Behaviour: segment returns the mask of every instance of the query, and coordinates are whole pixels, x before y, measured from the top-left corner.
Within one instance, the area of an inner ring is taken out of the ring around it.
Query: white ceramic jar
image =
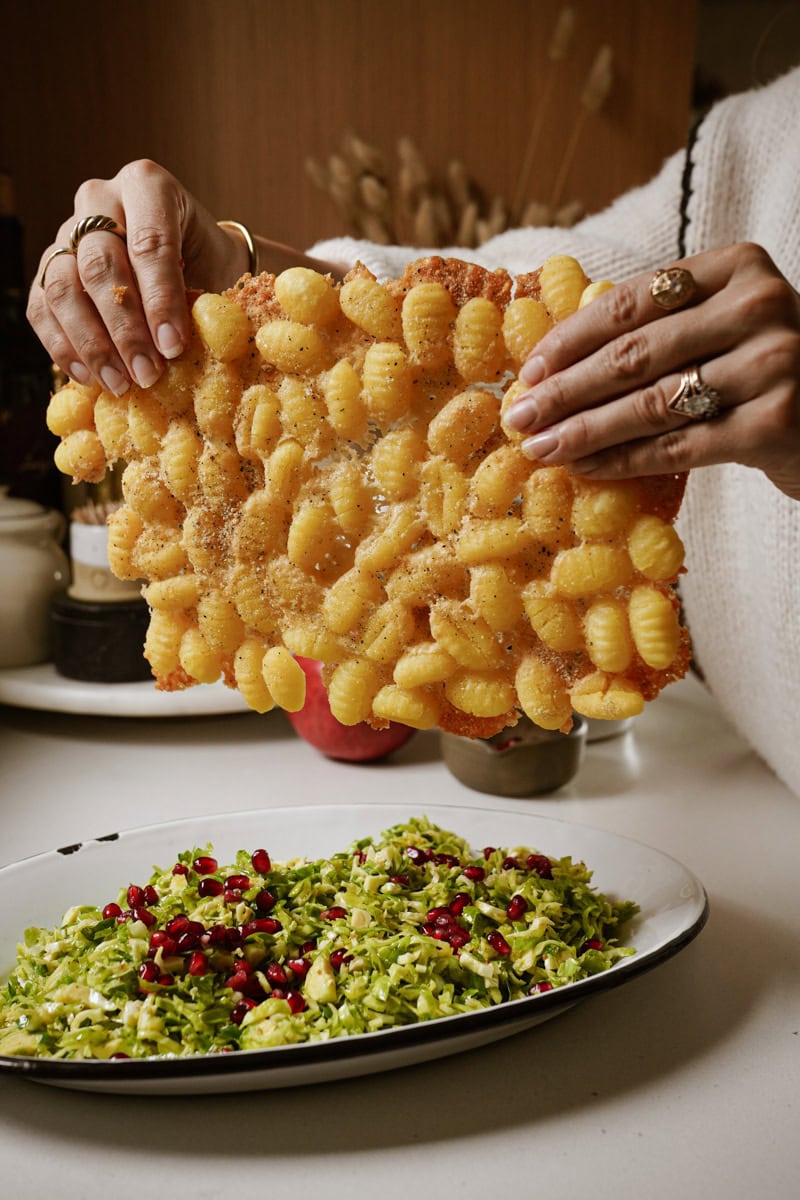
[[[19,668],[46,661],[50,655],[50,629],[49,610],[52,597],[66,588],[69,582],[69,562],[60,544],[65,528],[65,520],[61,513],[44,507],[33,501],[9,496],[7,487],[0,487],[0,668]]]

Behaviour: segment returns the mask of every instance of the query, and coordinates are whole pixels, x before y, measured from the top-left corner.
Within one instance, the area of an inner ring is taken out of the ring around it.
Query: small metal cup
[[[487,739],[472,739],[442,732],[441,743],[444,761],[451,773],[468,787],[483,793],[521,798],[555,792],[574,777],[582,761],[587,735],[587,722],[582,716],[574,715],[572,730],[567,734],[542,729],[523,716],[517,724]]]

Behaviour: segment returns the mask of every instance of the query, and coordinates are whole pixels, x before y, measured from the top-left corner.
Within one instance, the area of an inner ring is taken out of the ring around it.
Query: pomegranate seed
[[[266,912],[270,910],[276,903],[276,896],[268,889],[262,889],[256,896],[254,902],[256,907],[259,911]]]
[[[160,986],[169,986],[175,983],[173,974],[164,973],[159,975],[157,982]]]
[[[510,954],[510,947],[507,941],[499,931],[494,930],[487,933],[487,941],[491,947],[498,955],[507,956]]]
[[[285,988],[279,986],[273,988],[270,993],[270,997],[278,999],[284,999],[287,993]]]
[[[148,961],[141,964],[138,969],[138,974],[140,979],[146,982],[156,982],[161,974],[160,969],[153,961]]]
[[[539,993],[543,993],[552,990],[554,985],[548,981],[541,981],[532,987],[529,992],[531,995]]]
[[[218,947],[226,944],[228,929],[222,925],[213,925],[201,939],[207,946]]]
[[[169,919],[165,926],[166,932],[175,937],[187,931],[191,923],[187,916],[182,914]]]
[[[235,927],[224,927],[224,942],[226,947],[232,951],[240,947],[244,939],[241,930]]]
[[[123,1052],[119,1052],[110,1056],[110,1060],[120,1060],[129,1059],[130,1057],[129,1055]]]
[[[308,972],[311,966],[305,958],[291,958],[287,960],[286,965],[295,977],[303,978]]]
[[[427,921],[432,922],[438,917],[445,916],[451,919],[453,914],[449,908],[445,906],[437,906],[427,911],[426,917]]]
[[[275,919],[271,918],[256,918],[246,923],[241,926],[241,933],[245,938],[254,933],[259,933],[274,934],[278,932],[282,929],[281,923]]]
[[[157,923],[157,917],[149,909],[142,907],[138,907],[133,910],[133,917],[149,928]]]
[[[123,910],[120,914],[116,919],[116,924],[121,924],[125,922],[131,918],[133,914],[132,914],[131,910]]]
[[[218,870],[218,862],[214,857],[206,855],[201,855],[194,860],[192,866],[195,872],[200,875],[207,875],[212,874]]]
[[[396,875],[389,876],[389,881],[396,884],[407,887],[410,886],[410,880],[408,876],[404,874],[400,874]]]
[[[483,856],[484,860],[488,860],[491,856],[496,850],[496,848],[492,846],[487,846],[483,848]]]
[[[224,986],[241,992],[248,983],[248,976],[238,970],[238,963],[237,970],[224,981]]]
[[[445,865],[454,867],[460,866],[460,860],[454,855],[446,853],[438,853],[433,855],[432,860],[436,865]]]
[[[343,946],[331,952],[330,957],[330,963],[333,969],[338,971],[343,963],[351,961],[352,957]]]
[[[189,958],[187,966],[188,973],[193,976],[201,976],[206,973],[208,966],[207,960],[204,954],[199,950],[192,953]]]
[[[189,872],[189,868],[184,864],[180,862],[176,862],[172,869],[172,874],[177,875],[186,876]]]
[[[288,984],[288,978],[284,968],[279,962],[271,962],[268,966],[265,972],[267,979],[272,983],[276,985],[284,985]]]
[[[251,861],[254,871],[261,875],[265,875],[269,873],[271,869],[271,861],[270,856],[264,848],[255,850],[251,857]]]
[[[332,907],[322,911],[320,914],[320,919],[325,920],[332,920],[345,918],[347,916],[347,912],[345,908],[341,906],[332,906]]]
[[[450,912],[457,916],[461,914],[466,906],[472,903],[472,898],[468,893],[460,892],[454,896],[449,905]]]
[[[485,879],[486,873],[485,868],[478,866],[469,866],[464,869],[464,875],[469,879],[473,881],[481,881]]]
[[[406,855],[415,866],[422,866],[430,860],[431,854],[427,849],[410,846],[406,848]]]
[[[167,956],[175,955],[177,948],[177,944],[175,939],[162,930],[157,930],[150,936],[149,945],[150,950],[154,952],[160,948],[163,954]]]
[[[440,915],[435,918],[433,922],[434,926],[438,929],[451,930],[457,925],[456,918],[449,912],[445,915]]]
[[[145,903],[144,896],[144,889],[136,885],[130,885],[127,890],[127,901],[130,908],[133,909],[140,907]]]
[[[513,856],[507,856],[502,863],[502,869],[507,870],[519,869],[520,865],[519,860]]]
[[[285,998],[293,1014],[297,1014],[303,1011],[306,1007],[306,1001],[300,992],[292,989],[286,992]]]
[[[149,906],[158,904],[160,898],[157,889],[152,885],[148,885],[144,888],[143,893],[144,903]]]
[[[111,902],[102,909],[102,915],[103,919],[109,919],[121,916],[122,911],[120,906],[116,902]]]
[[[361,850],[357,850],[354,855],[354,859],[360,864],[363,864],[366,860],[366,855],[365,851]]]
[[[185,930],[177,939],[177,951],[182,954],[195,949],[200,945],[200,938],[207,932],[199,922],[188,921],[188,926]]]
[[[600,939],[594,938],[586,940],[581,946],[578,952],[580,955],[589,950],[599,950],[603,949],[603,943]]]
[[[520,894],[516,894],[510,898],[507,908],[507,915],[510,921],[518,921],[528,910],[528,903],[524,897]]]
[[[212,877],[205,877],[200,880],[197,888],[198,894],[202,897],[214,897],[223,893],[224,889],[224,885],[218,880]]]
[[[242,1021],[247,1013],[249,1011],[257,1005],[254,1000],[245,997],[240,1000],[233,1008],[230,1015],[230,1019],[232,1023],[239,1025]]]
[[[437,929],[432,922],[424,922],[420,928],[425,935],[431,937],[435,937],[437,933]]]
[[[241,890],[235,889],[225,888],[223,892],[223,898],[225,903],[232,904],[237,904],[242,901],[243,898]]]
[[[241,891],[247,890],[250,886],[250,880],[248,876],[243,874],[234,874],[227,877],[224,882],[225,888],[235,889]]]
[[[458,927],[451,930],[447,939],[450,945],[455,949],[460,949],[468,943],[470,939],[469,933],[463,929]]]
[[[539,854],[531,854],[526,859],[526,865],[528,869],[534,872],[543,878],[552,878],[552,864],[550,860],[547,856]]]
[[[251,963],[246,958],[238,959],[235,965],[235,973],[249,976],[253,973],[254,969]]]
[[[305,955],[311,953],[316,947],[316,940],[312,939],[303,943],[300,949],[301,954]]]

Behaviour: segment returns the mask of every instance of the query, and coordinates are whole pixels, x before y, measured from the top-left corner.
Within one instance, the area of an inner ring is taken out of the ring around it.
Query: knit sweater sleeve
[[[623,195],[602,212],[592,215],[570,228],[542,227],[513,229],[496,236],[476,249],[453,246],[432,249],[406,246],[386,246],[349,237],[340,237],[318,242],[308,250],[310,254],[348,268],[361,261],[381,280],[399,276],[409,261],[432,254],[460,258],[493,269],[504,267],[514,275],[535,269],[551,254],[570,254],[578,258],[590,278],[608,278],[615,282],[674,260],[677,256],[681,189],[684,155],[681,151],[668,159],[659,173],[650,182]]]

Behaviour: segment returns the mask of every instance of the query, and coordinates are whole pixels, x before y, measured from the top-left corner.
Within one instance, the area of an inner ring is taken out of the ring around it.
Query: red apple
[[[384,757],[407,742],[416,731],[412,728],[392,721],[386,729],[375,730],[365,723],[347,726],[338,721],[331,712],[327,695],[322,679],[322,664],[314,660],[298,656],[297,660],[306,674],[306,698],[302,710],[286,713],[297,734],[330,758],[358,762],[372,761]]]

